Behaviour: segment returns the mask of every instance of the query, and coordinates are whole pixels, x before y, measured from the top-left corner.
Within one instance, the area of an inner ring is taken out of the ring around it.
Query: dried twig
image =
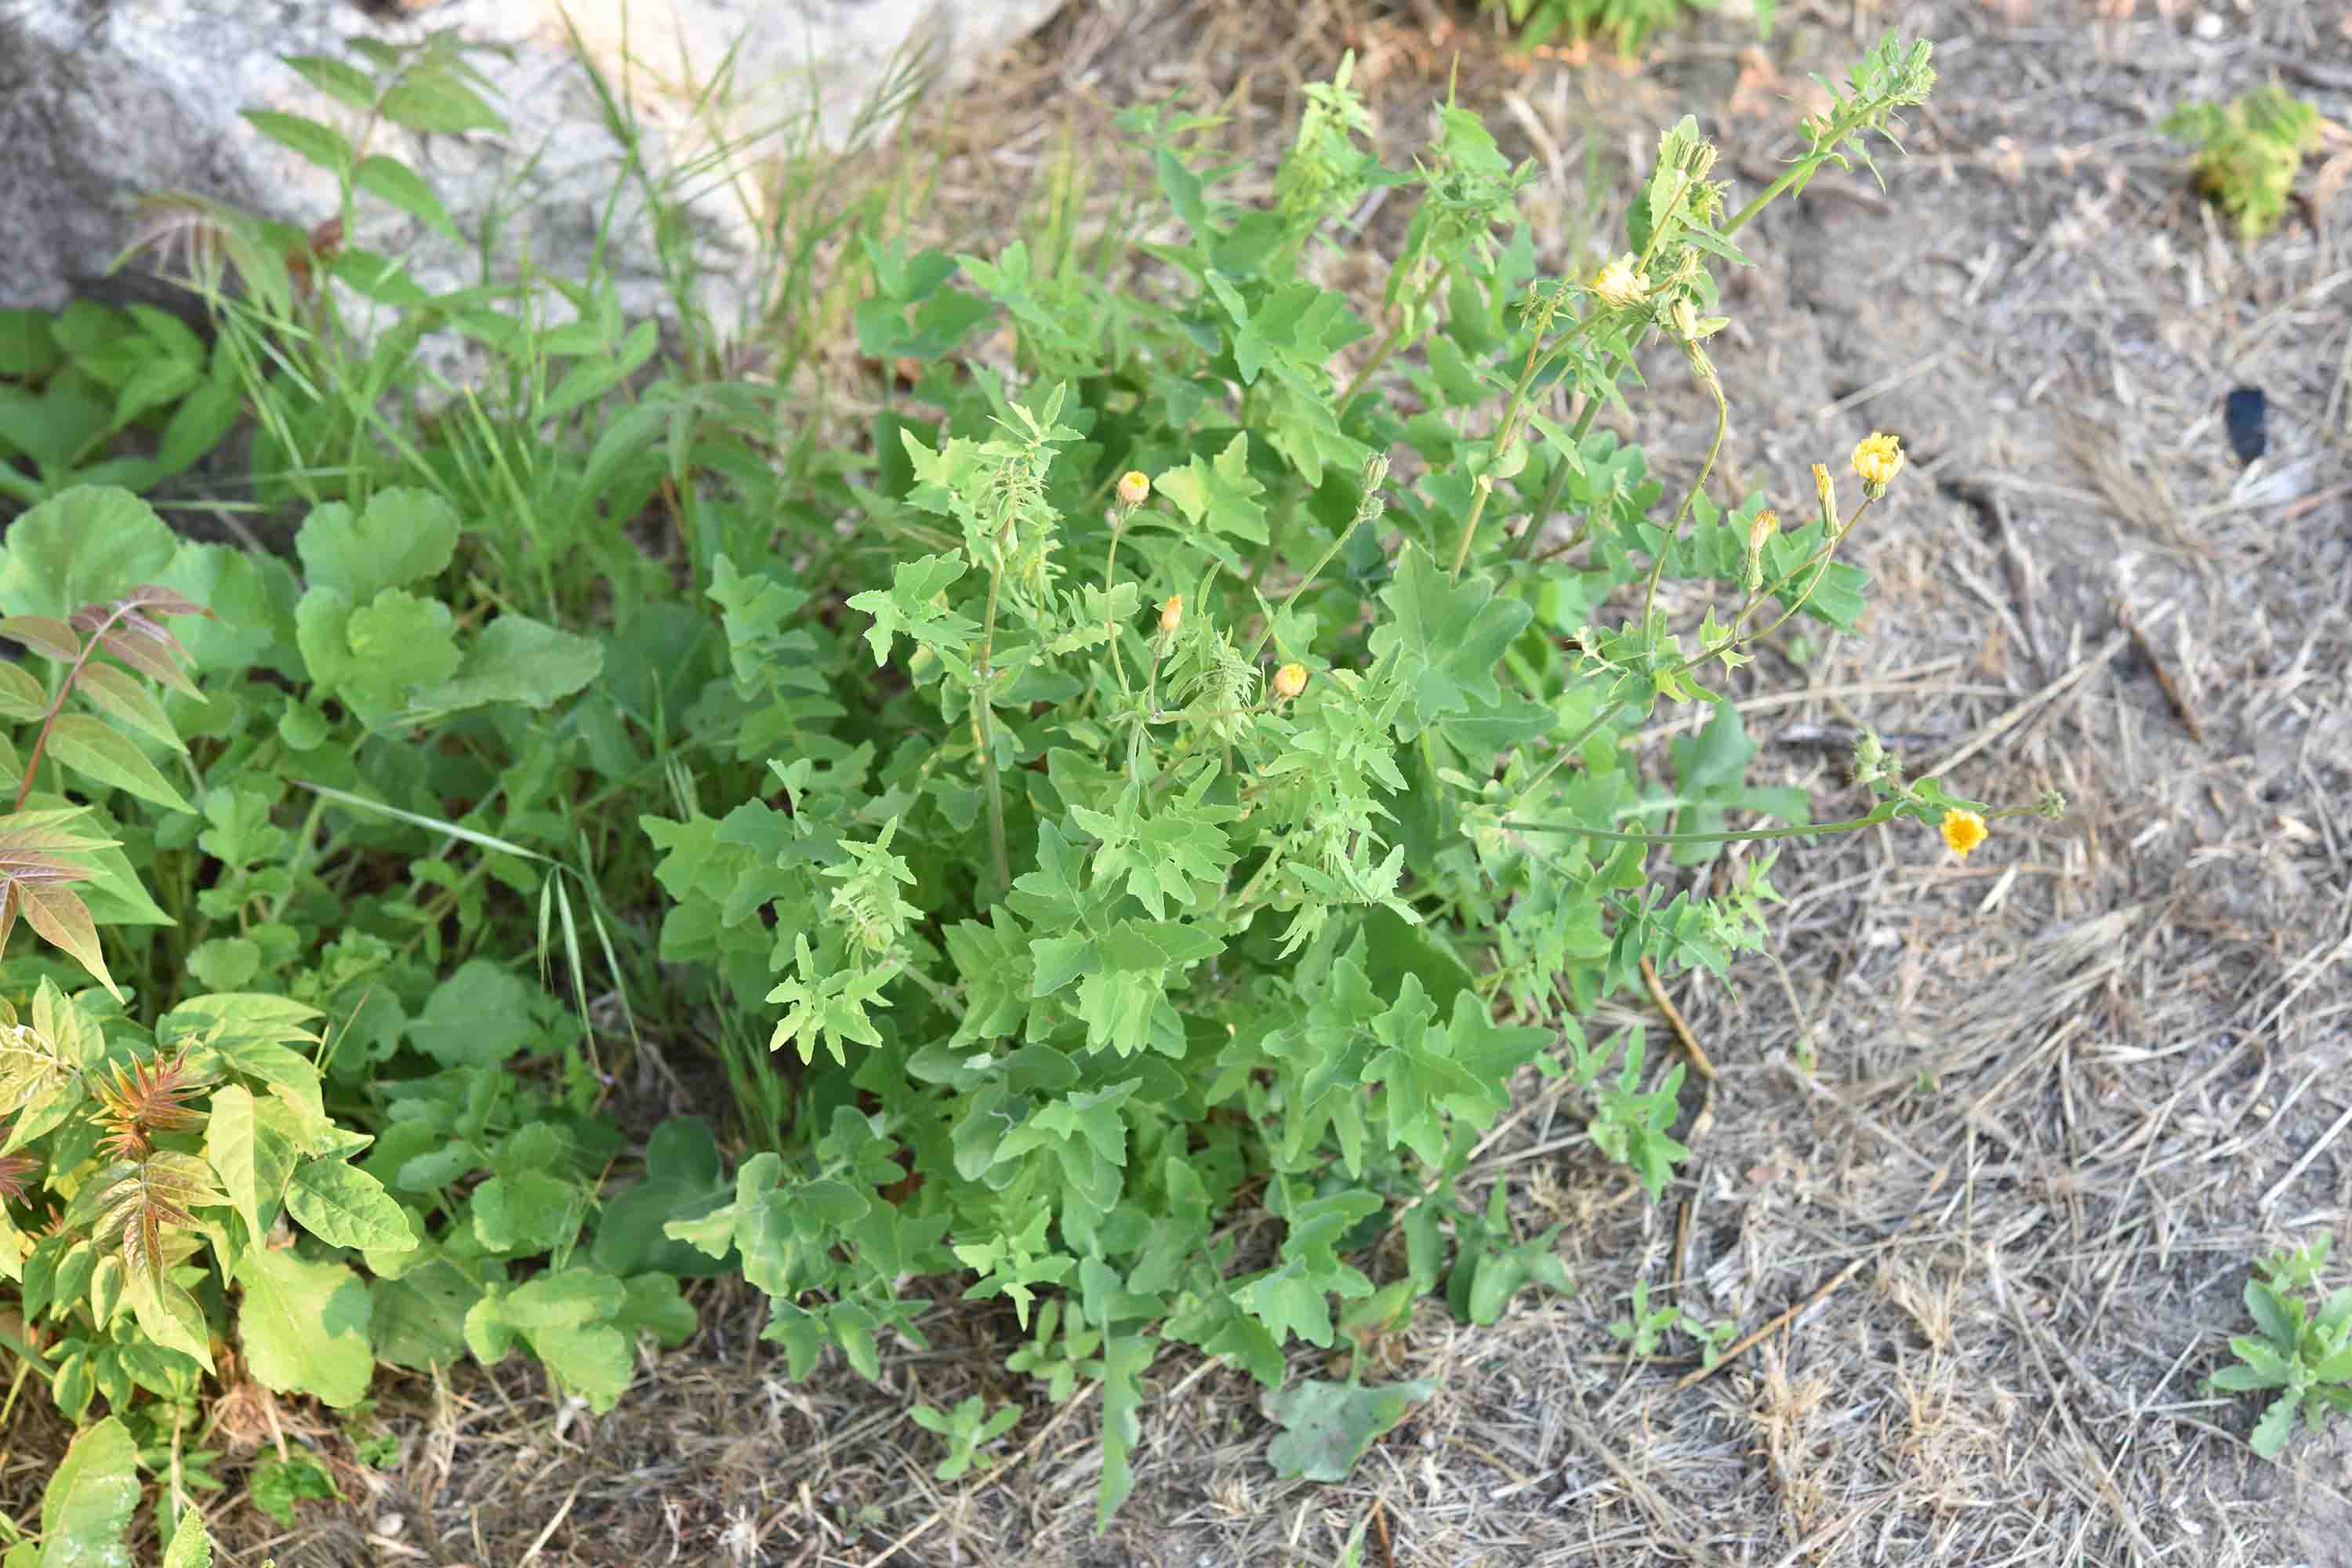
[[[1674,1392],[1681,1393],[1714,1375],[1748,1350],[1822,1302],[1852,1278],[1874,1254],[1875,1248],[1851,1260],[1842,1270],[1811,1295],[1735,1343],[1710,1365],[1706,1365],[1685,1375],[1674,1385]]]
[[[2158,656],[2154,645],[2140,627],[2127,603],[2119,600],[2117,605],[2118,619],[2149,668],[2173,710],[2193,741],[2201,745],[2205,740],[2191,706]]]
[[[1694,1068],[1703,1079],[1711,1083],[1718,1077],[1715,1067],[1677,1007],[1664,988],[1650,958],[1645,955],[1640,960],[1640,967],[1653,999],[1664,1016]]]

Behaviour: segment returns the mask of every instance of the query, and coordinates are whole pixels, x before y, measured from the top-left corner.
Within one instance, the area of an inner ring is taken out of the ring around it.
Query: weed
[[[2332,1247],[2332,1233],[2323,1233],[2315,1243],[2264,1259],[2244,1289],[2244,1300],[2260,1333],[2232,1338],[2231,1347],[2242,1364],[2221,1369],[2208,1380],[2211,1388],[2232,1392],[2276,1391],[2249,1438],[2252,1449],[2263,1458],[2275,1459],[2284,1450],[2300,1412],[2305,1429],[2318,1432],[2328,1415],[2352,1413],[2352,1289],[2337,1289],[2323,1304],[2301,1293],[2316,1286]]]
[[[2196,147],[2195,177],[2198,187],[2235,222],[2242,241],[2250,244],[2266,235],[2280,220],[2305,155],[2318,145],[2322,123],[2316,110],[2274,84],[2267,84],[2226,104],[2183,103],[2160,124],[2163,133]]]

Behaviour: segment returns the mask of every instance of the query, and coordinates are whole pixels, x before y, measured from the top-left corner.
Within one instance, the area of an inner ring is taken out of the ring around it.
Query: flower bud
[[[1832,479],[1826,467],[1819,463],[1812,465],[1812,472],[1821,507],[1824,526],[1834,531],[1837,525],[1838,514]]]
[[[1882,498],[1904,465],[1905,459],[1897,437],[1874,432],[1855,447],[1852,460],[1854,470],[1863,480],[1866,495],[1874,500]]]
[[[1772,538],[1779,529],[1780,520],[1776,510],[1767,508],[1759,510],[1750,521],[1747,542],[1747,589],[1752,593],[1761,589],[1763,574],[1762,552],[1765,544]]]
[[[1139,470],[1129,470],[1121,476],[1117,484],[1118,499],[1126,506],[1131,508],[1141,505],[1149,497],[1150,489],[1150,479]]]
[[[1308,672],[1303,663],[1292,662],[1276,668],[1272,680],[1272,687],[1277,698],[1286,700],[1297,698],[1307,687],[1309,679]]]
[[[1160,618],[1160,626],[1163,633],[1171,635],[1180,629],[1182,620],[1183,599],[1181,594],[1171,595],[1164,603]]]

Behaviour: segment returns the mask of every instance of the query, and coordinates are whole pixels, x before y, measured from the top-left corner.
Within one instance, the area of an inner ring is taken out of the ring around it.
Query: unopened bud
[[[1825,465],[1816,464],[1811,467],[1825,527],[1835,530],[1838,517],[1833,481]]]
[[[1129,470],[1121,476],[1117,486],[1118,498],[1122,503],[1130,508],[1141,505],[1149,497],[1151,482],[1149,477],[1139,470]]]
[[[1780,521],[1777,511],[1768,508],[1758,511],[1750,521],[1747,542],[1746,585],[1750,593],[1760,591],[1763,576],[1762,550],[1778,531]]]
[[[1293,662],[1282,666],[1276,670],[1272,681],[1272,687],[1277,698],[1286,700],[1297,698],[1305,689],[1310,678],[1304,664]]]
[[[1171,595],[1163,605],[1160,618],[1160,626],[1162,633],[1173,635],[1180,628],[1182,621],[1182,595]]]

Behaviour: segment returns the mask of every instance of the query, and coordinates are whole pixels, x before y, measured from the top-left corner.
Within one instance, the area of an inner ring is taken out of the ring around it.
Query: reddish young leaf
[[[121,662],[190,697],[200,696],[196,688],[181,670],[179,663],[187,659],[185,650],[174,637],[158,624],[131,616],[99,637],[100,647]]]
[[[10,903],[20,906],[26,920],[42,938],[79,962],[119,1002],[123,996],[107,971],[92,919],[79,898],[61,884],[30,881],[18,878],[9,882]],[[0,941],[5,941],[5,921],[0,921]]]
[[[47,617],[25,616],[0,617],[0,636],[22,644],[51,658],[70,664],[80,657],[81,640],[67,624]]]

